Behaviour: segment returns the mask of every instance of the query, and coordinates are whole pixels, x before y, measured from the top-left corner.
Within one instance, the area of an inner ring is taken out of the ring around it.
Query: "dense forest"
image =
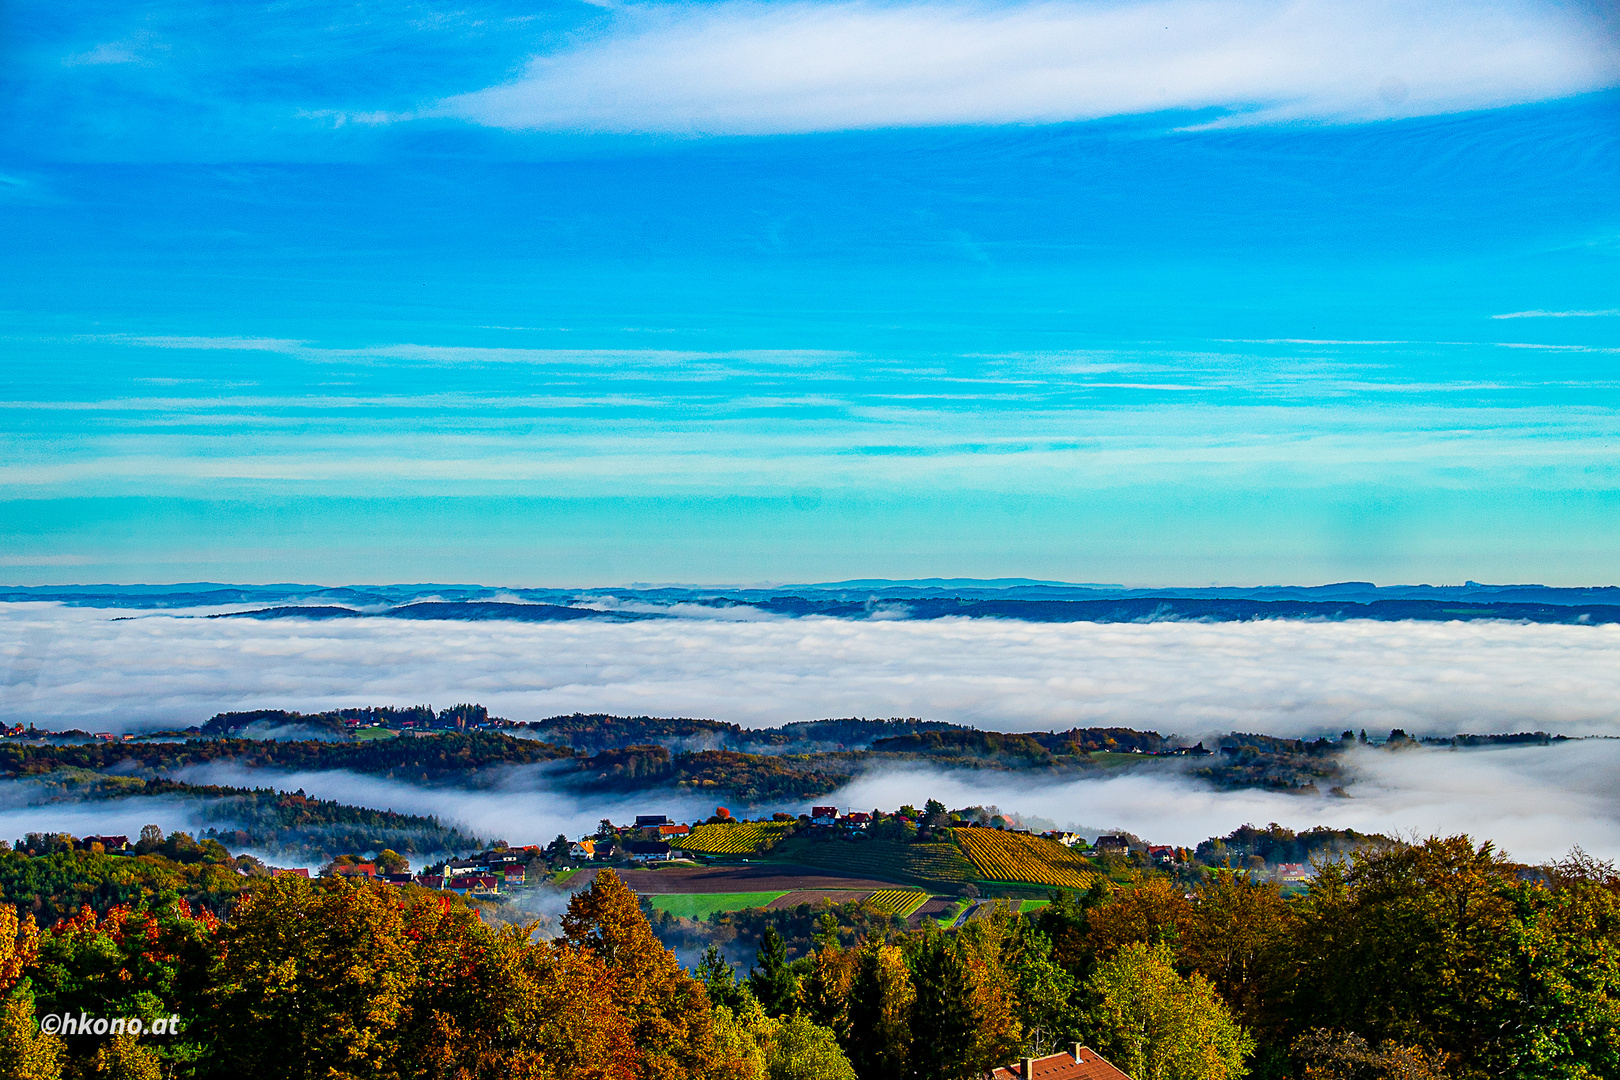
[[[865,771],[910,761],[965,769],[1035,772],[1053,780],[1108,774],[1124,769],[1168,769],[1226,789],[1260,788],[1304,794],[1345,794],[1354,778],[1349,751],[1550,745],[1567,739],[1541,732],[1420,738],[1397,729],[1378,742],[1357,731],[1312,741],[1233,731],[1207,747],[1158,733],[1115,727],[1004,733],[912,718],[880,719],[842,718],[755,729],[710,720],[578,714],[521,724],[489,716],[483,705],[465,704],[437,711],[429,706],[355,708],[308,714],[279,710],[218,714],[186,741],[70,739],[21,730],[0,743],[0,774],[36,780],[77,769],[114,777],[159,777],[187,767],[226,761],[245,768],[356,772],[427,786],[479,787],[499,783],[517,766],[546,766],[554,784],[582,789],[623,791],[700,790],[745,806],[805,802],[826,796]]]
[[[1620,878],[1612,866],[1579,855],[1542,868],[1513,865],[1488,845],[1457,837],[1358,849],[1342,862],[1324,863],[1309,889],[1292,897],[1239,871],[1209,872],[1192,888],[1150,872],[1054,896],[1044,908],[1020,916],[1004,909],[955,929],[905,929],[893,920],[843,908],[733,915],[734,944],[749,948],[744,973],[714,947],[688,972],[658,940],[637,898],[608,870],[574,898],[549,939],[521,926],[490,927],[466,903],[445,894],[343,878],[266,877],[207,859],[188,865],[157,854],[129,861],[142,883],[112,882],[94,860],[8,852],[0,862],[0,1068],[7,1077],[585,1077],[621,1080],[970,1080],[987,1070],[1081,1040],[1139,1080],[1546,1080],[1620,1076]],[[178,1034],[48,1035],[35,1018],[63,1014],[182,1021]],[[52,889],[53,904],[29,902],[29,889]],[[90,906],[75,911],[62,902],[78,893]]]
[[[293,770],[346,770],[414,782],[477,785],[487,772],[506,766],[532,764],[571,758],[571,751],[539,740],[514,738],[494,732],[441,733],[426,737],[381,739],[362,742],[334,742],[317,740],[193,739],[183,742],[96,742],[80,745],[34,745],[17,742],[0,743],[0,769],[13,776],[31,776],[71,767],[105,772],[115,768],[158,774],[189,766],[228,761],[245,767]]]

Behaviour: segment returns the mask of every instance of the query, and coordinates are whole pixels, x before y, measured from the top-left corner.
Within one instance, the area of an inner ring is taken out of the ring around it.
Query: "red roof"
[[[1114,1066],[1088,1047],[1076,1045],[1070,1053],[1060,1053],[1030,1060],[1032,1076],[1023,1077],[1022,1062],[1010,1066],[993,1069],[990,1075],[991,1080],[1132,1080],[1128,1075]]]

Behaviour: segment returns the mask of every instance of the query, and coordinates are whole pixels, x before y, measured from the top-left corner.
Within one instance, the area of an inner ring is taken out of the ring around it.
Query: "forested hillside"
[[[571,900],[552,940],[486,925],[461,900],[421,889],[346,879],[269,878],[205,844],[190,864],[157,854],[134,860],[58,852],[0,854],[0,1061],[8,1076],[44,1080],[81,1076],[482,1078],[592,1076],[625,1080],[961,1080],[1080,1040],[1135,1077],[1188,1080],[1526,1080],[1615,1076],[1620,1068],[1620,880],[1612,866],[1577,855],[1547,867],[1521,867],[1463,836],[1358,850],[1294,897],[1236,871],[1207,872],[1192,889],[1148,871],[1116,884],[1100,879],[1025,916],[999,909],[954,929],[904,929],[895,917],[862,904],[723,914],[703,925],[657,916],[663,936],[717,943],[689,972],[658,941],[636,897],[608,870]],[[62,1014],[184,1021],[177,1035],[52,1035],[34,1019]],[[719,946],[753,961],[739,974]]]

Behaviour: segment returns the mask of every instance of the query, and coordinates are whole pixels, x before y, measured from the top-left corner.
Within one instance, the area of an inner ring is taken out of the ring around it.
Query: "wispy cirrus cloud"
[[[1200,123],[1352,122],[1480,109],[1560,97],[1615,85],[1620,67],[1610,42],[1572,8],[1527,0],[1331,3],[1324,0],[1157,0],[1135,3],[1036,2],[762,3],[728,0],[717,4],[643,3],[618,7],[607,31],[534,58],[516,81],[445,99],[425,113],[457,117],[500,128],[566,131],[764,134],[904,126],[1057,122],[1175,110],[1209,111]]]
[[[1531,318],[1589,318],[1620,317],[1620,308],[1613,309],[1587,310],[1568,310],[1558,311],[1537,309],[1493,315],[1492,318],[1497,320]]]

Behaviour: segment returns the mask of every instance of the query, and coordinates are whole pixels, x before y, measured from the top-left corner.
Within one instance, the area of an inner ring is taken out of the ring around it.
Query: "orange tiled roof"
[[[1132,1080],[1128,1075],[1114,1066],[1088,1047],[1076,1046],[1069,1052],[1056,1054],[1030,1060],[1032,1076],[1024,1077],[1022,1062],[992,1070],[989,1080]]]

